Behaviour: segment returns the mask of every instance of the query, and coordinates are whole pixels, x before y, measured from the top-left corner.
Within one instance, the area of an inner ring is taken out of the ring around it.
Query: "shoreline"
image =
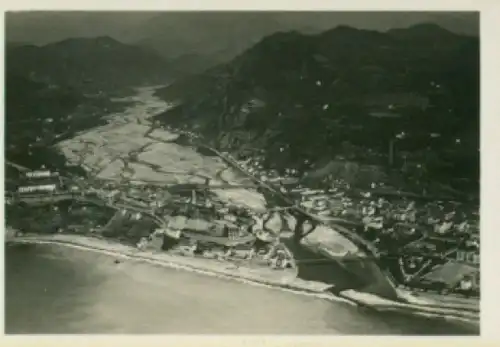
[[[405,314],[426,316],[440,318],[447,320],[456,320],[475,325],[479,325],[479,310],[473,310],[469,308],[449,305],[438,306],[434,303],[428,305],[413,303],[403,303],[381,298],[377,296],[352,290],[344,290],[337,295],[327,291],[333,286],[318,282],[306,281],[295,277],[276,280],[276,270],[264,271],[256,271],[248,267],[241,267],[215,260],[174,255],[163,252],[155,252],[151,250],[142,250],[114,241],[89,236],[60,234],[55,235],[33,235],[17,237],[6,239],[6,243],[17,244],[44,244],[70,247],[81,250],[96,252],[119,258],[144,262],[154,265],[177,270],[181,270],[257,286],[262,286],[276,290],[281,290],[300,295],[312,296],[323,299],[372,309],[378,311],[395,311]]]

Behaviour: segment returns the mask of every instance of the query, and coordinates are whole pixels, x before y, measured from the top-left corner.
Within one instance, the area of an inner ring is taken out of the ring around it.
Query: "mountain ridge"
[[[71,38],[41,46],[29,45],[18,45],[7,49],[6,56],[6,70],[15,74],[46,83],[74,87],[84,90],[103,90],[118,89],[145,83],[149,84],[162,83],[169,80],[168,62],[152,50],[122,43],[108,36],[102,36],[94,38]]]
[[[384,31],[393,28],[401,28],[424,22],[434,22],[454,32],[479,35],[478,13],[468,12],[339,12],[328,11],[318,12],[270,11],[252,12],[218,11],[191,12],[187,11],[155,12],[41,12],[8,13],[6,17],[6,41],[20,41],[45,44],[76,36],[89,37],[109,35],[124,43],[133,44],[153,49],[166,59],[180,59],[184,56],[194,54],[201,57],[192,65],[191,71],[199,72],[218,64],[227,62],[264,37],[278,31],[296,30],[305,33],[316,34],[339,25],[349,25],[357,28]]]
[[[189,79],[179,81],[159,92],[164,99],[183,101],[181,106],[159,117],[165,122],[191,128],[201,133],[218,148],[240,152],[246,148],[256,148],[267,152],[267,162],[274,165],[287,156],[286,165],[297,165],[305,159],[316,163],[348,154],[355,157],[367,156],[365,150],[376,151],[371,159],[380,162],[386,154],[390,137],[402,131],[412,135],[400,145],[413,161],[431,163],[424,158],[430,133],[439,133],[439,139],[432,141],[436,158],[432,164],[433,177],[447,178],[455,170],[468,170],[472,180],[477,176],[479,123],[479,41],[475,38],[447,33],[436,26],[411,28],[397,34],[375,32],[342,26],[316,35],[306,35],[296,32],[276,33],[266,37],[227,64],[222,64]],[[448,41],[435,45],[435,36],[444,34],[449,36]],[[440,160],[453,162],[452,169],[446,169],[438,164]],[[459,151],[453,143],[459,136],[464,143]],[[344,143],[349,143],[357,149],[345,150]],[[418,30],[417,38],[412,34]],[[251,106],[252,102],[261,106]]]

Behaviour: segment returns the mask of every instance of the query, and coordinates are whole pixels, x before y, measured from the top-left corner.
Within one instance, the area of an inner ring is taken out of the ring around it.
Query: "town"
[[[221,183],[208,179],[202,184],[166,184],[136,180],[100,180],[90,176],[68,175],[43,168],[33,171],[17,166],[18,173],[7,197],[7,214],[23,216],[13,219],[20,233],[34,230],[30,218],[38,221],[52,216],[48,224],[36,222],[41,233],[80,233],[116,239],[133,244],[142,249],[152,249],[184,255],[212,258],[228,261],[246,261],[285,271],[295,271],[300,264],[286,240],[294,237],[298,240],[314,232],[317,225],[333,223],[377,260],[397,284],[415,290],[463,293],[468,296],[479,296],[479,212],[468,204],[454,201],[439,201],[394,193],[381,182],[373,182],[368,189],[355,189],[343,180],[330,176],[313,189],[306,187],[298,169],[287,169],[282,172],[265,167],[262,157],[256,156],[239,160],[204,145],[197,135],[191,132],[167,127],[168,131],[177,133],[185,143],[200,150],[212,151],[234,169],[247,177],[246,184]],[[237,189],[242,187],[263,192],[268,202],[267,210],[257,212],[247,207],[225,201],[214,191]],[[309,225],[309,230],[305,233],[304,225]]]

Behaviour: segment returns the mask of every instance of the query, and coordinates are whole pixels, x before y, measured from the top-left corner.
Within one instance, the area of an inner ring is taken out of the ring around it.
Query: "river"
[[[116,264],[111,256],[62,246],[50,245],[6,246],[6,334],[48,333],[56,334],[69,333],[115,333],[230,334],[363,334],[404,335],[425,334],[429,335],[478,334],[478,328],[464,323],[397,313],[379,312],[342,302],[336,302],[309,296],[166,268],[131,260]]]

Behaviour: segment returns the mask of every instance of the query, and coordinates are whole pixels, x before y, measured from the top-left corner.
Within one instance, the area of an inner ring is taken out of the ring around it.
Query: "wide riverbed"
[[[320,334],[478,334],[477,328],[467,324],[387,312],[380,313],[341,302],[333,302],[318,298],[181,271],[129,260],[116,264],[111,256],[55,245],[6,247],[6,333],[178,333],[197,334],[205,333]]]

